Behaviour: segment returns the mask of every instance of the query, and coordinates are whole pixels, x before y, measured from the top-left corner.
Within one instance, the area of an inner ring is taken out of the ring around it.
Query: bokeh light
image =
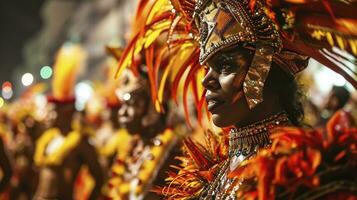
[[[52,76],[53,72],[52,68],[49,66],[43,66],[40,71],[40,75],[42,79],[48,79]]]
[[[85,105],[90,98],[92,97],[93,93],[94,92],[92,87],[89,81],[85,81],[78,83],[75,87],[75,93],[76,101],[75,106],[78,111],[80,111],[84,110],[85,106]]]
[[[1,93],[4,99],[9,99],[13,96],[13,92],[12,85],[9,81],[7,81],[2,84],[2,88]]]
[[[7,81],[2,84],[2,89],[8,88],[12,89],[12,85],[11,82]]]
[[[0,98],[0,108],[4,106],[5,102],[3,98],[1,96]]]
[[[327,68],[323,68],[315,74],[317,86],[319,87],[322,92],[327,93],[331,90],[334,85],[339,86],[343,86],[346,84],[346,80],[340,75]]]
[[[24,86],[28,86],[32,84],[34,79],[33,75],[30,73],[26,73],[22,76],[21,81]]]
[[[11,99],[11,98],[13,95],[13,90],[10,88],[7,87],[2,90],[2,95],[4,99]]]

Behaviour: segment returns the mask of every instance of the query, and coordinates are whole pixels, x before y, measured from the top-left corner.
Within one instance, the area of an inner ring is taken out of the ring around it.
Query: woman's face
[[[119,116],[118,120],[120,125],[128,130],[130,134],[135,134],[139,132],[143,126],[142,123],[142,119],[146,114],[147,109],[148,105],[148,99],[150,99],[143,94],[139,92],[128,92],[123,94],[121,98],[122,105],[118,111],[118,116]]]
[[[246,115],[249,115],[250,110],[244,97],[243,88],[243,83],[252,59],[252,52],[242,47],[219,52],[215,54],[207,61],[206,65],[208,68],[208,72],[202,81],[203,85],[207,90],[206,95],[206,101],[208,105],[208,111],[212,114],[212,118],[215,125],[219,127],[225,127],[238,124],[244,119]]]

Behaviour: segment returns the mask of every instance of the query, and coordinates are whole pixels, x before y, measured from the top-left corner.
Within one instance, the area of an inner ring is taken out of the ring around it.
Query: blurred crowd
[[[1,179],[1,199],[42,199],[35,196],[49,196],[60,193],[64,199],[71,199],[72,194],[76,199],[119,198],[124,196],[128,198],[138,197],[145,194],[147,199],[154,199],[159,198],[149,190],[155,185],[162,185],[169,166],[176,163],[175,157],[180,155],[180,140],[185,136],[196,136],[197,140],[202,140],[196,133],[200,128],[196,122],[188,126],[181,108],[172,106],[169,101],[163,104],[165,112],[158,112],[151,100],[148,80],[144,69],[136,76],[128,69],[120,79],[114,79],[116,68],[116,59],[122,50],[118,48],[107,48],[108,58],[103,71],[108,78],[104,81],[94,81],[92,85],[95,91],[85,104],[82,110],[76,109],[76,100],[74,96],[74,87],[78,73],[75,68],[80,68],[80,57],[82,50],[78,44],[65,44],[58,53],[51,87],[43,83],[39,83],[31,86],[17,99],[1,108],[0,113],[1,142],[0,151]],[[305,114],[305,124],[312,127],[323,126],[335,112],[342,109],[347,111],[357,120],[357,93],[350,93],[344,86],[333,86],[322,105],[315,105],[306,95],[304,100]],[[71,71],[67,66],[74,67]],[[139,57],[138,62],[143,61]]]
[[[33,84],[17,99],[1,108],[1,199],[44,199],[40,196],[56,196],[60,193],[61,199],[81,199],[136,198],[140,198],[145,194],[146,198],[156,199],[155,194],[149,192],[153,185],[159,185],[164,183],[166,172],[170,165],[175,163],[175,157],[179,155],[179,139],[194,132],[193,128],[186,125],[182,111],[166,102],[162,105],[166,112],[158,112],[151,100],[149,85],[145,70],[141,71],[139,75],[135,75],[128,69],[120,79],[113,79],[117,68],[116,60],[122,49],[107,48],[108,58],[104,65],[103,72],[108,79],[104,81],[93,81],[94,92],[83,107],[78,108],[74,90],[83,56],[83,49],[77,44],[70,44],[66,43],[58,52],[54,66],[54,73],[50,87],[44,83]]]

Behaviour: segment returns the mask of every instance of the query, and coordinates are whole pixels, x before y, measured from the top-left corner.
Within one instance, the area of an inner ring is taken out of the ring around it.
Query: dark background
[[[13,81],[13,74],[17,67],[22,63],[23,59],[23,52],[22,50],[25,44],[34,34],[40,30],[43,23],[42,22],[39,12],[45,0],[0,0],[0,22],[1,26],[0,31],[0,85],[5,81]]]

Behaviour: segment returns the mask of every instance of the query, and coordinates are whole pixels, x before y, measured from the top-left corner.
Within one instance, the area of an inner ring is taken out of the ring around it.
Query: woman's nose
[[[118,111],[118,116],[126,116],[128,112],[127,113],[128,109],[128,106],[124,104],[123,104],[119,110]]]
[[[216,90],[220,88],[220,85],[218,79],[218,75],[211,67],[208,72],[205,77],[204,77],[202,81],[202,85],[208,90],[212,90],[210,91]]]

